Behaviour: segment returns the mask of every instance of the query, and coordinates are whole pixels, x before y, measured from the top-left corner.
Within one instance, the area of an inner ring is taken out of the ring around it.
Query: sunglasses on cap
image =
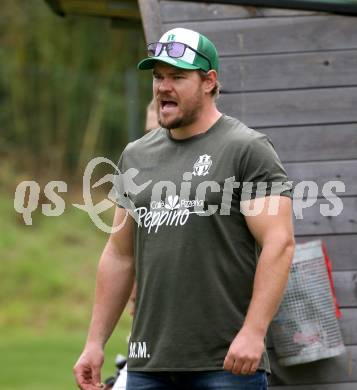
[[[212,65],[210,60],[207,56],[186,44],[179,42],[155,42],[147,45],[148,57],[155,57],[160,56],[164,48],[168,56],[172,58],[180,58],[184,56],[186,49],[190,49],[202,57],[208,62],[209,66],[208,70],[212,70]]]

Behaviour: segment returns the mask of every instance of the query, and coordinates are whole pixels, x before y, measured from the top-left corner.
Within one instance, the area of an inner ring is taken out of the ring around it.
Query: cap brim
[[[137,68],[141,70],[146,70],[153,69],[155,65],[156,62],[162,62],[178,68],[190,70],[197,70],[201,68],[199,67],[188,63],[179,59],[168,57],[152,57],[144,59],[138,63]]]

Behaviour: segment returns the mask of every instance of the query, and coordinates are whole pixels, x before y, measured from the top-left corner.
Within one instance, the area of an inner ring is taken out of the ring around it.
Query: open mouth
[[[160,104],[161,108],[162,109],[173,108],[177,107],[177,103],[175,101],[167,100],[161,100]]]

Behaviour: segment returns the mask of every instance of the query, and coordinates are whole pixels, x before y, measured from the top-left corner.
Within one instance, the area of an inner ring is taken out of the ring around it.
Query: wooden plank
[[[357,85],[357,50],[350,50],[348,51],[327,51],[307,53],[293,53],[276,55],[225,57],[221,58],[221,66],[220,79],[222,86],[222,92],[234,92],[255,91],[320,87],[347,86]]]
[[[162,25],[160,17],[160,11],[159,0],[138,0],[145,36],[145,38],[147,43],[156,41],[160,39]]]
[[[338,234],[346,234],[357,233],[357,197],[345,198],[341,198],[342,204],[342,212],[336,216],[323,216],[319,208],[323,205],[327,205],[334,210],[338,210],[326,199],[319,199],[310,207],[303,209],[303,200],[295,199],[293,203],[294,215],[294,221],[295,235],[307,235]],[[302,216],[302,219],[298,219],[297,216]],[[306,202],[311,202],[309,198]]]
[[[271,363],[273,374],[270,378],[270,383],[273,385],[296,385],[311,384],[315,383],[320,384],[325,384],[338,383],[334,389],[339,389],[339,383],[346,383],[357,382],[357,346],[347,346],[347,352],[337,357],[317,361],[306,364],[296,365],[288,367],[282,367],[277,364],[276,356],[274,350],[270,351]]]
[[[199,31],[204,34],[216,44],[220,55],[238,55],[272,53],[282,53],[303,51],[357,49],[357,24],[355,18],[351,17],[331,15],[325,16],[311,16],[276,18],[265,18],[230,20],[222,20],[203,22],[163,23],[164,30],[180,26]]]
[[[342,316],[339,320],[340,328],[341,326],[341,331],[345,345],[357,345],[357,308],[350,308],[346,309],[341,309]]]
[[[312,15],[317,12],[300,10],[293,10],[274,8],[270,8],[247,6],[231,5],[210,3],[194,2],[186,3],[188,2],[168,1],[160,1],[161,18],[163,22],[197,21],[207,20],[220,20],[236,18],[236,19],[245,18],[279,17],[283,16]]]
[[[217,102],[219,109],[229,115],[234,116],[249,126],[258,128],[297,125],[329,124],[336,123],[352,123],[357,122],[357,87],[340,88],[284,91],[226,94],[222,94]]]
[[[340,307],[357,307],[357,271],[339,271],[337,272],[333,272],[333,277],[338,303]],[[356,321],[356,315],[355,318]]]
[[[323,384],[315,384],[296,386],[269,386],[269,390],[356,390],[357,388],[357,382],[352,382],[354,383],[341,383],[335,384],[337,383]]]
[[[346,235],[340,234],[342,235],[320,236],[300,236],[296,237],[296,242],[299,243],[307,242],[316,239],[321,239],[326,245],[327,249],[334,271],[357,271],[357,245],[355,244],[357,241],[357,235]]]
[[[323,197],[327,190],[330,183],[327,182],[335,181],[342,182],[345,186],[345,192],[335,192],[340,196],[357,196],[357,160],[350,160],[346,161],[334,161],[312,162],[286,163],[284,165],[288,175],[289,180],[293,181],[294,185],[302,182],[303,181],[314,181],[318,186],[318,196]],[[300,197],[298,193],[294,194]]]
[[[357,325],[356,327],[357,319],[357,308],[341,308],[341,318],[338,320],[340,327],[343,339],[345,345],[357,345]],[[269,330],[267,341],[267,348],[272,350],[273,344],[270,332]]]
[[[271,139],[282,161],[296,162],[301,161],[328,160],[353,159],[357,159],[357,123],[352,124],[326,125],[291,127],[265,128],[261,131],[268,135]]]

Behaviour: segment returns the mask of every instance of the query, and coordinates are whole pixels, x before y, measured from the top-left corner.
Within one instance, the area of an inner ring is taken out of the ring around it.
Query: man
[[[149,132],[150,130],[158,128],[159,126],[157,118],[157,111],[156,104],[154,98],[152,100],[147,107],[146,114],[145,132]]]
[[[127,390],[200,389],[211,390],[232,389],[267,389],[266,374],[270,371],[265,345],[266,332],[281,300],[287,281],[294,249],[291,204],[291,189],[284,170],[267,136],[246,127],[241,121],[218,112],[215,100],[219,86],[217,77],[219,68],[217,49],[205,36],[191,30],[176,28],[165,33],[158,42],[148,45],[148,57],[139,63],[139,69],[153,69],[153,89],[160,127],[127,146],[119,160],[120,178],[118,185],[119,206],[114,217],[114,226],[123,225],[121,229],[110,236],[99,263],[95,303],[86,346],[74,369],[78,385],[85,390],[96,389],[100,383],[100,368],[103,362],[103,348],[124,308],[135,279],[137,284],[135,312],[129,347]]]

